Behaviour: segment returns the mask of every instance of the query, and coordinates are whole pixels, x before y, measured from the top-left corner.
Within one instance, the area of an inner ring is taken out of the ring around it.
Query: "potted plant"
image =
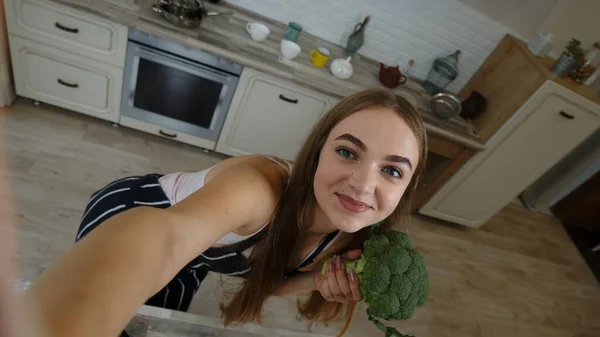
[[[584,50],[581,46],[581,41],[574,38],[569,41],[569,42],[562,53],[559,58],[552,67],[551,70],[553,73],[560,77],[566,76],[570,73],[575,70],[584,59]]]

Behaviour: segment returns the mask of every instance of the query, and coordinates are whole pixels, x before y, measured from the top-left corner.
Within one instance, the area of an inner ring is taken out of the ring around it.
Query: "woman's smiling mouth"
[[[361,213],[373,208],[371,206],[363,202],[354,199],[350,197],[340,193],[335,193],[343,208],[350,212],[355,213]]]

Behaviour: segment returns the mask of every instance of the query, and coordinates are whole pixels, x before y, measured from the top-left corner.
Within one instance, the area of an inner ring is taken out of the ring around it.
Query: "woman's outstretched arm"
[[[26,294],[27,300],[34,304],[50,336],[70,337],[81,336],[117,336],[143,303],[168,283],[185,264],[204,251],[229,232],[255,221],[266,221],[272,210],[266,207],[276,204],[277,192],[265,175],[254,168],[244,165],[238,165],[220,173],[202,188],[181,202],[168,209],[140,207],[115,215],[78,242],[74,247],[43,273]]]

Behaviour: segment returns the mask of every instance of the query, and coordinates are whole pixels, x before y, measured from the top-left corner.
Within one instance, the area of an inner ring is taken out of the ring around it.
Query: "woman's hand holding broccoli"
[[[338,256],[333,259],[329,259],[324,268],[325,272],[323,274],[320,272],[313,274],[313,280],[318,290],[327,301],[336,301],[340,302],[351,301],[358,301],[362,300],[362,296],[360,292],[360,284],[358,278],[352,269],[347,272],[344,261],[359,259],[361,255],[361,250],[351,250],[345,254],[343,258]]]

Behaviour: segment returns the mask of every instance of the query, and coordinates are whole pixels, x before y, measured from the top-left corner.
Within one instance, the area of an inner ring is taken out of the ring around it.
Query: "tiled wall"
[[[460,76],[449,86],[448,91],[458,92],[507,32],[514,33],[508,28],[494,21],[456,0],[226,0],[229,2],[282,22],[297,21],[304,27],[305,31],[337,44],[344,45],[347,37],[357,23],[367,14],[372,15],[366,31],[366,40],[359,53],[390,65],[399,64],[403,70],[410,58],[417,60],[410,75],[420,78],[425,78],[433,61],[437,57],[449,54],[459,49],[463,52],[459,65]]]

